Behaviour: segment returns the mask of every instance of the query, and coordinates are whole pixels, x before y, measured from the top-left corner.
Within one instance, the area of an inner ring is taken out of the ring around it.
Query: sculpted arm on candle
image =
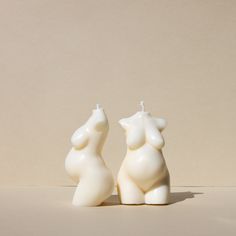
[[[154,118],[147,112],[142,111],[128,118],[120,120],[120,124],[126,133],[127,151],[126,156],[123,162],[118,175],[118,189],[121,201],[124,204],[167,204],[169,199],[170,186],[169,181],[169,173],[161,150],[164,145],[164,140],[161,132],[166,126],[166,121],[161,118]]]

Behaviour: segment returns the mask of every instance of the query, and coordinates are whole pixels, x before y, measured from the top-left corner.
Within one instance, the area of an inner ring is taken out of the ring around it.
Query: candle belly
[[[163,175],[168,171],[161,151],[154,149],[151,145],[147,144],[135,151],[128,151],[124,162],[124,168],[126,169],[127,173],[136,183],[143,191],[147,191],[148,189],[152,187],[155,182],[163,178]]]

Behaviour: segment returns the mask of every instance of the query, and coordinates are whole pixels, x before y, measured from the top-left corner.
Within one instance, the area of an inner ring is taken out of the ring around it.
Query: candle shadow
[[[196,192],[187,191],[183,192],[171,192],[170,195],[170,203],[168,204],[166,204],[166,206],[178,203],[179,202],[185,201],[186,199],[190,199],[195,198],[195,195],[202,194],[204,193],[200,192]],[[118,195],[113,195],[109,197],[101,206],[110,206],[123,205],[120,202],[119,197]]]
[[[100,206],[110,206],[121,205],[119,198],[119,196],[117,195],[112,195]]]
[[[196,192],[187,191],[183,192],[171,192],[170,197],[170,201],[169,205],[177,203],[183,201],[187,199],[195,198],[195,195],[202,194],[204,193],[200,192]]]

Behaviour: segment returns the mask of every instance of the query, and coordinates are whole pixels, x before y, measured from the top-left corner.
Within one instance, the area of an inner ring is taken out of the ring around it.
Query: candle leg
[[[149,191],[145,193],[145,203],[148,204],[159,204],[157,205],[167,204],[169,203],[170,189],[169,180],[169,176],[166,176],[165,179],[162,180],[161,183],[159,181],[154,185],[153,186]]]
[[[120,171],[118,178],[118,191],[120,198],[121,203],[124,204],[144,204],[144,194],[142,190],[134,183],[131,178],[124,173],[125,172]]]
[[[113,186],[114,185],[113,180],[111,176],[106,176],[105,178],[95,174],[93,178],[90,176],[81,180],[77,186],[76,190],[73,197],[73,205],[78,206],[96,206],[101,205],[102,202],[112,194]]]

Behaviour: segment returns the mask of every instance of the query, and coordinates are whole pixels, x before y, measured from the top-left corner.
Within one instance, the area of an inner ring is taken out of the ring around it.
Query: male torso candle
[[[65,162],[65,166],[66,170],[70,176],[78,185],[75,193],[73,199],[73,205],[80,206],[95,206],[99,205],[106,199],[111,195],[114,187],[114,183],[112,175],[110,171],[106,166],[102,158],[101,153],[108,131],[108,121],[103,109],[97,105],[97,109],[93,110],[92,114],[86,123],[73,134],[71,141],[73,146],[67,157]]]
[[[167,204],[169,200],[170,188],[170,182],[169,173],[161,150],[164,145],[164,140],[160,132],[166,127],[166,121],[161,118],[155,118],[150,115],[150,113],[144,111],[143,103],[141,103],[142,111],[138,112],[134,115],[128,118],[119,120],[119,122],[126,132],[127,153],[119,172],[118,177],[118,192],[122,204]]]

